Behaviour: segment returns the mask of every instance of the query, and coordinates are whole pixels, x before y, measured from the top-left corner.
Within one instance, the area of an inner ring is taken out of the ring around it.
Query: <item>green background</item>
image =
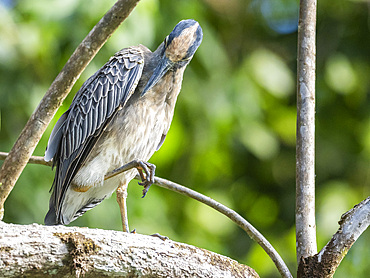
[[[272,243],[294,273],[296,268],[295,256],[295,179],[296,75],[298,0],[229,0],[177,1],[143,0],[92,61],[58,112],[35,150],[34,155],[43,156],[49,135],[56,121],[69,106],[75,93],[85,80],[103,65],[114,53],[122,48],[141,43],[154,50],[181,19],[195,18],[203,28],[204,36],[203,42],[187,69],[170,131],[162,148],[149,160],[157,166],[157,175],[179,183],[211,197],[235,210],[253,224]],[[341,214],[348,210],[368,196],[370,192],[370,60],[369,8],[367,1],[323,0],[318,2],[317,45],[316,178],[318,249],[322,248],[336,231]],[[0,86],[1,132],[0,151],[9,151],[30,116],[54,79],[76,47],[114,2],[97,0],[45,0],[21,1],[1,0],[0,5]],[[141,189],[134,180],[129,187],[128,208],[130,228],[144,234],[160,233],[174,240],[194,245],[228,256],[252,267],[263,277],[280,277],[269,258],[239,227],[222,215],[193,200],[153,185],[146,198],[141,199]],[[48,208],[49,191],[54,174],[48,166],[27,165],[6,203],[4,221],[23,224],[42,223]],[[370,234],[367,230],[352,248],[340,266],[335,277],[366,277],[370,270]],[[121,226],[118,206],[114,196],[70,224],[95,228],[120,230]]]

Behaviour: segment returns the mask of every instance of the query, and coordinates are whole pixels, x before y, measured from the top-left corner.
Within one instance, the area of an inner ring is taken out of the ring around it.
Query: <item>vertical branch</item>
[[[296,148],[296,237],[297,259],[299,263],[300,257],[306,257],[311,256],[317,253],[316,236],[315,211],[315,73],[316,51],[315,39],[316,31],[316,0],[300,0],[300,8],[298,34],[298,56],[297,79],[297,128],[296,133],[297,137]]]
[[[0,220],[2,220],[4,213],[4,203],[11,191],[33,152],[42,135],[59,107],[82,72],[106,41],[118,27],[128,16],[136,5],[139,0],[118,0],[111,9],[110,9],[90,32],[77,48],[53,82],[38,106],[30,118],[4,162],[0,171]]]

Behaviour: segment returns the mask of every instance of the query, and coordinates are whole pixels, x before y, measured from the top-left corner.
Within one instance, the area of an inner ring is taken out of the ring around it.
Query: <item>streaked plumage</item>
[[[184,20],[179,23],[154,53],[142,45],[127,48],[118,52],[99,70],[85,82],[74,98],[70,107],[59,119],[51,134],[45,156],[46,161],[53,159],[56,170],[49,211],[45,218],[45,224],[51,225],[60,224],[67,224],[98,204],[119,187],[125,191],[128,183],[136,175],[136,169],[130,170],[110,179],[104,181],[104,176],[109,172],[133,160],[147,161],[162,144],[170,127],[177,97],[180,91],[184,70],[202,41],[202,30],[195,20]]]

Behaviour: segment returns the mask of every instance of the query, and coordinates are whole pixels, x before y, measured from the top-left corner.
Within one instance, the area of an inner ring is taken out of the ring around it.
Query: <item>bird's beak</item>
[[[168,70],[172,68],[174,64],[175,63],[171,61],[164,55],[161,60],[157,67],[155,68],[153,73],[145,87],[141,94],[142,97],[147,91],[148,91],[154,87],[158,82],[165,74]]]

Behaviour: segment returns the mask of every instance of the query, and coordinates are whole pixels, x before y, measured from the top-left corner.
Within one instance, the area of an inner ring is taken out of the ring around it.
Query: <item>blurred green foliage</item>
[[[186,71],[172,126],[162,149],[150,160],[157,165],[157,175],[180,183],[205,194],[229,206],[248,219],[267,237],[286,261],[293,272],[296,268],[294,219],[295,215],[295,96],[298,0],[213,0],[194,1],[147,0],[140,2],[132,14],[115,33],[84,72],[38,144],[35,155],[43,155],[51,129],[59,117],[68,107],[74,94],[86,79],[104,64],[110,56],[122,48],[141,43],[154,50],[180,19],[193,18],[200,22],[204,33],[204,41]],[[317,45],[317,123],[316,147],[318,248],[322,248],[337,229],[340,215],[370,194],[370,57],[369,10],[366,1],[322,0],[318,4]],[[20,1],[2,0],[0,4],[0,65],[1,151],[9,151],[29,117],[53,80],[78,44],[115,1],[85,0],[46,0]],[[146,198],[141,199],[141,189],[134,180],[129,188],[128,208],[130,227],[145,235],[158,232],[175,240],[195,245],[229,256],[253,267],[263,277],[279,277],[270,259],[243,231],[228,219],[202,204],[164,189],[153,186]],[[46,166],[28,165],[6,203],[5,221],[15,223],[42,223],[48,207],[49,191],[54,173]],[[368,277],[370,250],[369,245],[370,235],[368,230],[349,252],[334,277]],[[71,224],[74,225],[121,230],[118,207],[113,196]]]

